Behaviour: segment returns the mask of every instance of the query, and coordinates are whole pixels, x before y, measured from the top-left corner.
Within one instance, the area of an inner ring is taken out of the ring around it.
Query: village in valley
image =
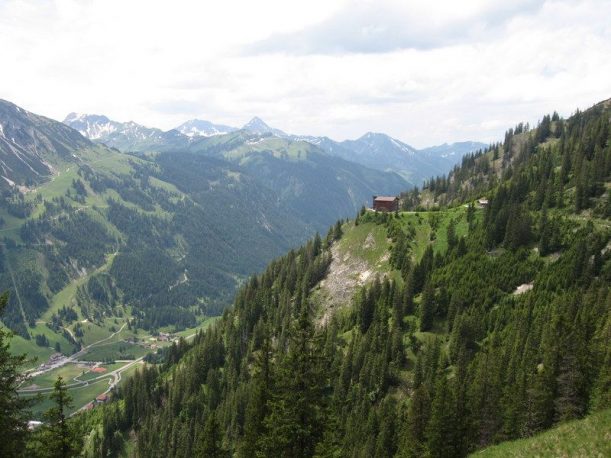
[[[41,400],[34,405],[32,410],[33,416],[29,423],[29,428],[34,429],[42,424],[42,414],[52,402],[47,397],[53,390],[54,382],[61,376],[73,400],[71,409],[67,412],[71,415],[83,410],[91,410],[109,401],[118,387],[139,368],[146,364],[148,357],[153,357],[165,348],[177,343],[182,339],[190,339],[195,336],[199,328],[186,329],[180,332],[160,331],[148,333],[141,329],[135,330],[127,328],[126,323],[118,331],[100,340],[83,347],[71,355],[65,355],[59,352],[52,353],[48,359],[25,373],[25,377],[19,389],[19,395],[25,397],[40,396]],[[200,325],[204,328],[208,324],[205,319]]]

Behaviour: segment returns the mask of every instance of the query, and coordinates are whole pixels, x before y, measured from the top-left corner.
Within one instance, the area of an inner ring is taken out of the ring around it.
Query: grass
[[[71,414],[78,410],[90,401],[94,400],[96,396],[104,392],[108,387],[108,378],[106,378],[83,387],[71,388],[69,389],[69,393],[72,398],[72,406],[66,413]],[[32,419],[38,420],[42,420],[42,414],[52,406],[52,402],[49,398],[47,394],[40,396],[40,401],[35,404],[31,409],[32,415]],[[32,396],[25,396],[26,398]]]
[[[189,328],[185,330],[175,333],[176,336],[181,337],[187,337],[193,335],[201,330],[205,330],[222,317],[220,316],[215,316],[213,317],[205,317],[201,323],[199,323],[197,327],[193,328]]]
[[[90,322],[81,323],[81,328],[84,334],[82,338],[84,347],[85,346],[104,340],[101,344],[120,341],[126,339],[127,337],[135,335],[127,326],[123,327],[126,322],[124,317],[106,317],[99,323]]]
[[[132,376],[137,372],[135,371],[142,369],[142,367],[146,365],[147,364],[141,361],[140,363],[134,364],[130,367],[121,373],[122,377],[120,381],[118,382],[118,386],[120,387]]]
[[[17,242],[22,242],[20,235],[20,229],[23,224],[25,220],[14,216],[10,214],[4,208],[0,208],[0,217],[4,220],[4,224],[0,228],[0,237],[7,237]]]
[[[41,388],[52,387],[59,376],[61,376],[66,384],[74,383],[74,378],[78,376],[87,369],[80,367],[76,364],[67,364],[40,375],[32,378],[25,384],[24,388],[32,384],[34,384]]]
[[[368,262],[370,266],[379,268],[381,270],[389,270],[388,262],[380,261],[388,252],[389,245],[386,228],[382,225],[378,225],[374,223],[369,222],[357,225],[344,225],[344,234],[339,243],[339,251],[343,254],[349,252],[350,254]]]
[[[43,198],[49,201],[55,198],[65,196],[66,190],[70,189],[73,180],[75,180],[79,178],[77,171],[79,166],[73,165],[60,171],[58,175],[55,176],[49,181],[40,186],[38,193],[42,194]],[[43,213],[45,208],[43,204],[39,204],[36,208],[30,218],[35,218],[39,216]],[[31,193],[33,199],[36,195],[35,193]]]
[[[110,377],[110,375],[88,385],[69,388],[69,393],[72,398],[72,407],[66,412],[70,414],[74,413],[97,396],[107,390]],[[69,364],[41,376],[38,385],[43,387],[40,383],[45,383],[44,387],[51,386],[59,375],[63,377],[66,384],[74,383],[73,378],[80,375],[84,369],[75,364]],[[41,419],[43,413],[51,407],[52,403],[49,397],[49,393],[44,393],[31,409],[33,419]],[[140,368],[142,367],[142,363],[135,364],[122,373],[122,377],[119,386],[120,386]],[[126,365],[128,363],[114,363],[101,366],[107,368],[107,374]],[[85,381],[104,375],[98,373],[88,372],[84,375],[79,377],[80,380]],[[27,398],[31,398],[33,395],[22,395]]]
[[[280,158],[285,157],[294,160],[306,160],[308,156],[308,152],[312,149],[311,145],[305,142],[290,142],[285,139],[274,137],[268,137],[256,141],[253,143],[246,143],[232,150],[225,153],[224,156],[229,159],[237,159],[248,160],[252,157],[253,153],[259,153],[263,152],[271,154],[275,157]]]
[[[34,368],[47,361],[50,356],[55,352],[54,348],[55,342],[60,342],[61,351],[68,354],[72,353],[73,347],[65,338],[61,332],[56,332],[49,328],[43,323],[39,321],[34,328],[30,328],[31,335],[41,334],[46,335],[50,343],[50,347],[38,347],[33,339],[27,340],[18,335],[14,335],[11,339],[10,351],[14,354],[26,354],[29,359],[22,369],[29,369]],[[91,347],[87,355],[80,359],[88,361],[102,361],[120,359],[127,353],[137,358],[144,355],[151,350],[124,341],[128,338],[134,337],[141,341],[149,343],[150,333],[142,329],[130,330],[125,326],[121,331],[98,345]],[[107,317],[100,324],[91,322],[81,323],[84,334],[82,339],[85,346],[107,338],[113,333],[121,328],[125,322],[125,318]],[[175,334],[180,337],[187,337],[197,332],[201,329],[205,329],[221,317],[203,317],[196,327],[186,329]],[[155,342],[159,346],[165,346],[171,343]],[[74,333],[74,322],[70,327]],[[173,329],[162,329],[171,333]]]
[[[120,362],[122,363],[115,363],[99,365],[107,370],[103,373],[101,373],[90,371],[84,374],[77,377],[81,381],[85,381],[93,379],[102,376],[118,369],[130,363]]]
[[[447,229],[451,221],[454,220],[456,224],[455,228],[456,236],[460,237],[468,234],[467,207],[461,206],[442,211],[428,212],[401,212],[400,215],[404,227],[412,226],[415,231],[415,236],[412,244],[414,256],[416,260],[421,259],[427,247],[431,244],[435,253],[442,253],[446,251],[448,246],[447,241]],[[437,227],[434,233],[435,237],[431,241],[431,234],[433,231],[431,224],[437,218]],[[483,217],[483,211],[476,209],[475,218],[479,219]]]
[[[34,367],[46,361],[51,354],[55,353],[54,347],[56,343],[60,343],[60,349],[64,352],[71,353],[73,349],[73,345],[60,333],[58,333],[47,327],[45,323],[37,322],[34,328],[28,328],[29,332],[32,337],[29,341],[15,334],[11,339],[10,347],[12,354],[27,354],[29,358],[37,358],[36,362],[31,364],[30,367]],[[36,344],[34,336],[38,334],[45,335],[49,341],[49,347],[41,347]]]
[[[611,409],[595,413],[583,419],[565,423],[531,438],[502,443],[475,453],[471,456],[484,458],[553,457],[611,457]]]
[[[102,344],[91,349],[80,359],[86,361],[101,361],[121,359],[136,359],[149,353],[152,350],[138,345],[125,342],[112,342],[108,344]]]
[[[86,283],[91,276],[100,273],[109,269],[113,261],[116,254],[112,253],[107,255],[104,263],[88,275],[77,279],[71,282],[65,287],[52,297],[51,306],[41,317],[41,320],[50,321],[53,314],[63,307],[72,305],[78,286],[81,286]],[[74,307],[80,319],[82,319],[80,309]]]
[[[48,359],[50,355],[54,353],[54,349],[47,347],[40,347],[32,340],[27,340],[14,333],[10,340],[9,350],[14,355],[27,355],[28,361],[24,364],[23,368],[28,369],[36,367]],[[6,329],[4,325],[0,323],[0,326]]]

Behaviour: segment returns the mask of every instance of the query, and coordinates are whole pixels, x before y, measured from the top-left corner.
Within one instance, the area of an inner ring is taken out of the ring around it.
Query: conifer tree
[[[36,437],[33,445],[35,456],[47,458],[67,458],[77,456],[79,447],[73,425],[69,423],[67,416],[67,410],[71,408],[72,404],[72,399],[64,382],[62,377],[59,375],[54,385],[54,389],[49,398],[53,401],[53,406],[48,409],[43,416],[45,423],[36,433]]]
[[[266,434],[262,441],[263,456],[277,456],[308,457],[312,456],[324,430],[324,401],[322,393],[324,378],[320,371],[320,362],[314,338],[314,331],[307,302],[305,298],[300,305],[300,312],[296,325],[291,333],[288,351],[275,372],[275,380],[274,393],[268,407],[269,413],[265,419]]]
[[[27,426],[27,409],[32,403],[16,393],[21,380],[18,370],[25,360],[25,356],[15,356],[10,353],[9,349],[11,333],[0,326],[0,429],[2,436],[0,443],[0,456],[18,456],[24,449],[28,431]],[[0,316],[8,303],[8,297],[6,293],[0,296]]]
[[[420,305],[420,331],[428,331],[432,328],[435,312],[435,303],[434,290],[431,282],[430,281],[426,283],[422,296],[422,299]]]
[[[265,435],[264,420],[267,414],[267,404],[270,399],[269,384],[270,386],[270,363],[269,359],[271,350],[269,343],[269,338],[267,332],[263,339],[260,351],[260,356],[257,360],[256,372],[250,385],[251,389],[245,414],[244,437],[240,451],[240,456],[247,457],[255,456],[259,449],[259,443],[261,439]]]
[[[211,412],[206,420],[202,434],[198,443],[195,448],[196,456],[215,458],[219,458],[227,456],[222,449],[222,437],[219,425],[214,415]]]
[[[426,430],[427,446],[430,456],[435,457],[449,457],[456,456],[453,429],[455,422],[453,415],[454,402],[447,378],[443,370],[440,370],[436,378],[435,397],[432,403],[431,412],[431,416]]]

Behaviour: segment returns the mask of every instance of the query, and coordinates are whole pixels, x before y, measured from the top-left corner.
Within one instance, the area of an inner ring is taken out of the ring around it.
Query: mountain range
[[[462,142],[431,147],[420,150],[382,133],[368,133],[355,140],[336,141],[326,137],[291,135],[270,126],[256,116],[240,128],[218,125],[207,121],[196,119],[190,120],[171,130],[165,132],[159,129],[151,129],[132,122],[120,123],[98,115],[78,115],[71,112],[63,122],[77,130],[90,139],[121,150],[137,152],[191,150],[193,143],[203,138],[226,135],[241,130],[264,137],[274,137],[292,141],[304,141],[313,145],[329,155],[338,157],[376,170],[396,172],[413,185],[419,185],[423,180],[446,173],[466,154],[484,148],[485,144],[477,142]]]

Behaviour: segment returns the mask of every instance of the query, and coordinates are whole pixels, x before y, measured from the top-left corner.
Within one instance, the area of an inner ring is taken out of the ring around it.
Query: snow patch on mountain
[[[91,115],[79,113],[71,113],[64,119],[63,123],[77,130],[84,136],[92,140],[97,140],[107,136],[119,130],[122,123],[120,123],[113,121],[102,115]]]

